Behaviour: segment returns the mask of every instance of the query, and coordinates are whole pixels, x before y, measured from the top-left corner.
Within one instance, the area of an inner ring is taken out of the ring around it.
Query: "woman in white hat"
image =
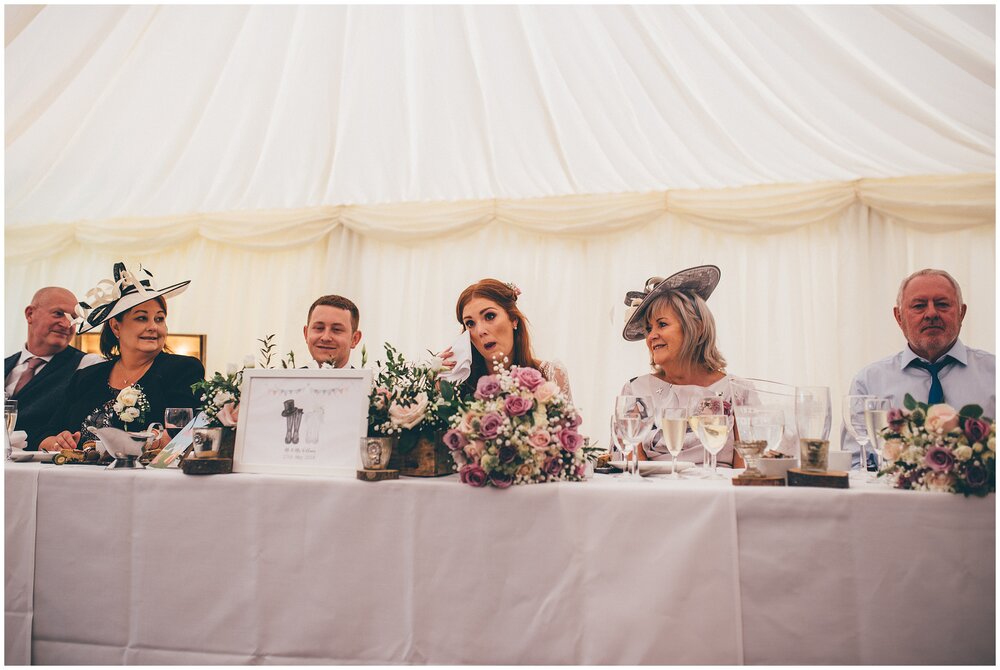
[[[707,392],[731,400],[726,362],[717,346],[715,320],[706,302],[720,280],[719,267],[707,265],[683,270],[665,279],[655,277],[648,280],[643,291],[633,291],[626,294],[625,304],[635,309],[628,317],[623,333],[624,340],[632,341],[645,340],[654,372],[631,379],[622,389],[621,395],[652,396],[655,406],[688,408]],[[658,430],[638,451],[640,460],[663,460],[671,458]],[[698,463],[703,462],[704,448],[690,428],[685,437],[683,450],[677,459]],[[734,450],[731,431],[728,441],[717,457],[718,464],[727,467],[743,467],[742,461]]]
[[[204,368],[197,358],[166,353],[164,349],[166,336],[167,296],[180,294],[190,282],[186,281],[157,290],[150,274],[147,270],[130,271],[123,262],[114,265],[114,280],[102,280],[77,307],[80,334],[85,333],[104,325],[99,346],[107,361],[78,371],[70,381],[65,401],[35,441],[39,448],[49,451],[75,447],[90,436],[81,434],[87,425],[98,426],[112,425],[132,431],[143,431],[150,422],[162,422],[165,409],[169,407],[189,407],[197,411],[199,404],[190,386],[204,378]],[[122,390],[137,386],[141,389],[142,399],[135,392],[122,394]]]

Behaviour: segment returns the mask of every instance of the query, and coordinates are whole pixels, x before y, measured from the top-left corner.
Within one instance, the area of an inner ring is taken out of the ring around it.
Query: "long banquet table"
[[[618,664],[992,664],[995,660],[995,499],[897,491],[856,481],[849,490],[732,487],[728,481],[649,479],[636,482],[599,475],[588,481],[480,491],[460,484],[455,476],[367,483],[345,478],[238,474],[195,478],[173,470],[106,471],[91,465],[7,464],[5,471],[5,661],[9,664],[214,664],[247,663]]]

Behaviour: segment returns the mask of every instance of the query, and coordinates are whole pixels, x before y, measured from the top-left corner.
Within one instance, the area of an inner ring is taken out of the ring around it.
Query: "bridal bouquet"
[[[443,439],[451,453],[462,482],[477,487],[489,485],[499,488],[506,488],[512,485],[566,480],[577,481],[584,479],[587,457],[583,444],[584,439],[577,430],[583,419],[554,382],[549,381],[536,369],[515,366],[480,378],[473,400],[451,417],[452,428],[445,433]]]
[[[888,477],[895,488],[940,491],[982,496],[995,491],[995,424],[989,419],[982,417],[982,407],[970,404],[958,411],[946,404],[928,405],[916,402],[908,393],[904,401],[905,410],[891,409],[888,415],[888,425],[882,432],[885,442],[882,449],[883,465],[879,475]]]
[[[376,362],[377,368],[369,400],[368,433],[370,437],[385,437],[398,436],[398,448],[401,453],[407,453],[414,447],[421,436],[433,440],[436,433],[448,428],[448,419],[454,410],[450,401],[454,395],[453,386],[447,382],[434,383],[440,368],[435,362],[425,363],[408,362],[390,343],[385,343],[386,363]]]

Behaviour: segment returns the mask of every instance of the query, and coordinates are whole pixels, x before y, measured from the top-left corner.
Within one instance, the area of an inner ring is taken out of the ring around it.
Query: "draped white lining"
[[[144,263],[161,282],[193,278],[192,288],[169,305],[171,330],[209,334],[208,369],[222,369],[256,350],[255,339],[274,331],[282,349],[305,354],[301,330],[310,301],[327,292],[355,298],[371,359],[387,339],[413,357],[448,344],[458,330],[452,307],[462,287],[487,275],[518,282],[540,357],[562,359],[594,436],[605,437],[604,417],[624,379],[646,371],[645,347],[621,340],[622,295],[651,277],[703,262],[718,264],[724,277],[711,302],[732,373],[827,385],[839,396],[858,367],[903,345],[890,311],[900,278],[923,266],[943,267],[959,278],[970,308],[962,336],[970,346],[995,349],[995,8],[990,6],[423,6],[113,6],[5,7],[5,351],[21,346],[25,331],[21,308],[40,285],[61,284],[82,295],[120,259]]]

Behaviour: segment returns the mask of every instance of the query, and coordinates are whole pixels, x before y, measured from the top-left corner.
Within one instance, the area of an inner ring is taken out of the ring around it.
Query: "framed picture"
[[[203,412],[199,412],[190,422],[181,429],[150,463],[149,467],[157,468],[178,467],[182,456],[193,444],[193,429],[208,425],[208,420]]]
[[[233,469],[238,472],[277,473],[316,475],[354,475],[360,463],[359,451],[360,439],[367,434],[368,399],[372,378],[371,369],[254,369],[244,370]]]

